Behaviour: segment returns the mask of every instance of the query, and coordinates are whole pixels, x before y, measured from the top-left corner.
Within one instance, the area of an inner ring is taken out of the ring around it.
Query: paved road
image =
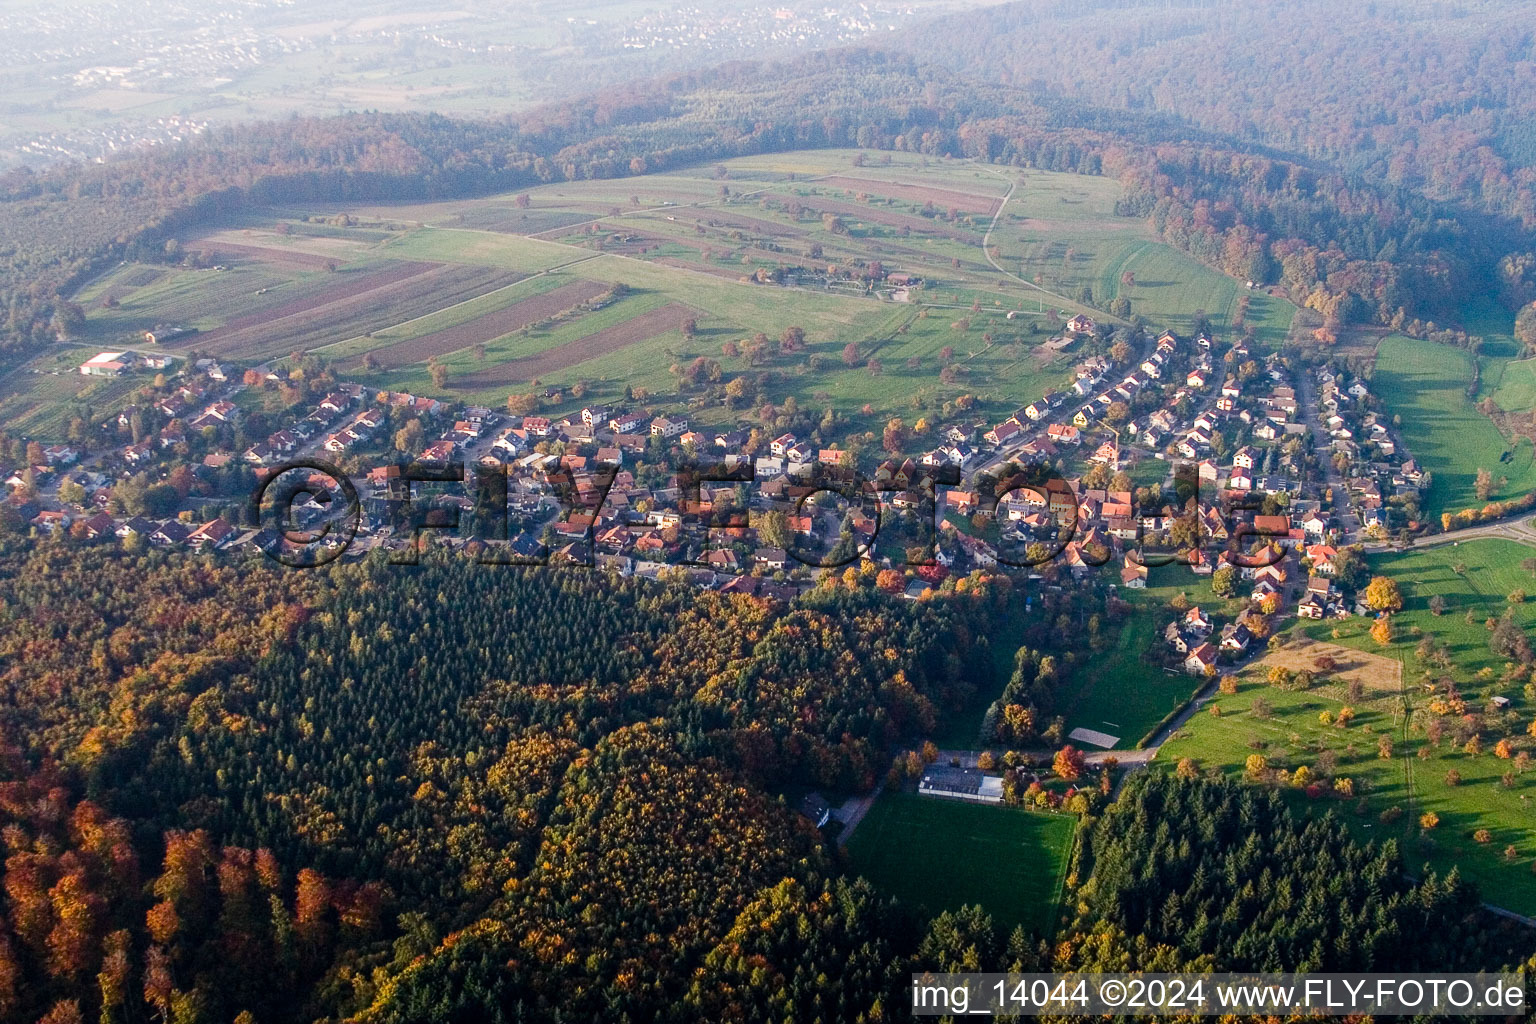
[[[1318,461],[1325,486],[1333,490],[1334,498],[1333,507],[1340,526],[1339,545],[1350,545],[1358,538],[1361,525],[1357,513],[1350,507],[1348,489],[1332,459],[1331,440],[1321,429],[1320,408],[1312,373],[1304,369],[1298,375],[1298,389],[1305,423],[1311,430],[1313,452]]]
[[[1503,538],[1536,545],[1536,526],[1532,526],[1533,513],[1530,509],[1501,520],[1414,539],[1408,543],[1407,548],[1430,548],[1483,538]],[[1395,550],[1402,546],[1392,543],[1366,544],[1367,551],[1376,552]]]

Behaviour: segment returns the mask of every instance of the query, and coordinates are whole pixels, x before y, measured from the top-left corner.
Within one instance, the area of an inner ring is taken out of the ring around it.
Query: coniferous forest
[[[0,530],[0,1021],[51,1024],[750,1022],[864,1024],[908,1019],[912,971],[1473,971],[1536,966],[1529,928],[1486,910],[1488,895],[1323,809],[1192,770],[1105,771],[1088,785],[1070,755],[1049,793],[1019,759],[1004,764],[1007,803],[1028,792],[1073,818],[1072,850],[1051,935],[999,923],[977,905],[933,913],[880,892],[797,807],[808,793],[860,798],[921,775],[946,714],[974,707],[982,741],[1022,758],[1063,741],[1066,687],[1079,685],[1131,608],[1099,587],[1043,573],[1024,622],[1017,578],[978,568],[910,601],[854,568],[789,600],[700,590],[668,572],[655,581],[568,569],[492,568],[435,552],[407,568],[379,553],[313,570],[33,532],[7,503]],[[686,71],[479,122],[426,112],[366,113],[220,125],[185,143],[0,175],[0,370],[11,371],[69,339],[86,315],[73,298],[83,282],[120,262],[176,262],[178,238],[269,209],[490,197],[547,184],[656,174],[744,155],[842,147],[1108,177],[1121,185],[1116,211],[1204,265],[1342,325],[1478,347],[1460,318],[1485,295],[1536,350],[1536,84],[1530,26],[1489,4],[1391,0],[1361,4],[1025,0],[950,17],[874,45]],[[250,466],[224,458],[221,493],[251,482]],[[134,475],[135,507],[178,488]],[[27,487],[32,444],[6,438]]]
[[[94,547],[13,544],[0,561],[0,666],[8,696],[1,800],[5,857],[0,1004],[7,1019],[228,1021],[707,1020],[879,1021],[905,1014],[905,978],[912,969],[1190,968],[1469,969],[1521,962],[1520,934],[1482,914],[1477,892],[1454,877],[1412,880],[1397,848],[1359,845],[1333,819],[1297,820],[1273,794],[1197,779],[1136,777],[1115,804],[1094,803],[1083,819],[1068,926],[1053,945],[1020,930],[1004,935],[980,909],[924,918],[859,881],[781,795],[799,785],[863,792],[880,783],[891,751],[931,729],[935,707],[969,697],[965,670],[1009,606],[1006,580],[974,575],[927,602],[903,602],[855,579],[833,578],[790,605],[577,571],[492,569],[454,558],[401,568],[379,559],[307,573]]]

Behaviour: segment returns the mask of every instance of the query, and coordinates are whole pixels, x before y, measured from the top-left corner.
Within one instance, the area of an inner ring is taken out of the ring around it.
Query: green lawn
[[[1059,896],[1076,820],[1070,816],[903,793],[882,794],[847,843],[853,872],[866,877],[879,889],[930,915],[969,904],[982,905],[1005,931],[1019,925],[1045,936],[1055,932]]]
[[[1485,621],[1513,608],[1517,620],[1528,633],[1536,627],[1536,599],[1512,606],[1506,600],[1512,591],[1525,590],[1536,596],[1536,576],[1520,567],[1523,561],[1536,556],[1536,549],[1510,540],[1490,538],[1370,557],[1371,572],[1396,579],[1404,597],[1404,609],[1394,617],[1399,637],[1391,649],[1403,651],[1410,678],[1416,678],[1422,670],[1413,656],[1415,628],[1443,643],[1451,662],[1451,673],[1465,693],[1481,692],[1487,687],[1476,684],[1476,673],[1485,667],[1501,675],[1505,661],[1490,650]],[[1303,627],[1309,636],[1369,651],[1382,650],[1368,635],[1370,620],[1358,617],[1341,622],[1318,622]],[[1429,609],[1429,600],[1437,594],[1447,602],[1445,613],[1436,617]],[[1520,689],[1495,686],[1493,690],[1520,702]],[[1464,575],[1455,573],[1456,566],[1465,566]],[[1469,611],[1474,622],[1465,621]]]
[[[1243,676],[1238,694],[1218,696],[1219,716],[1203,711],[1161,749],[1156,764],[1169,771],[1184,756],[1233,776],[1243,775],[1246,758],[1257,753],[1288,773],[1303,765],[1320,772],[1328,753],[1335,758],[1334,777],[1352,779],[1356,799],[1323,798],[1312,800],[1288,782],[1282,783],[1288,799],[1304,814],[1333,809],[1361,839],[1398,839],[1409,867],[1417,873],[1424,863],[1442,874],[1454,867],[1479,884],[1487,901],[1524,914],[1536,914],[1536,806],[1536,772],[1516,776],[1508,789],[1499,780],[1513,764],[1494,755],[1492,737],[1485,737],[1483,753],[1467,754],[1453,740],[1456,717],[1445,717],[1446,734],[1438,746],[1430,743],[1421,727],[1410,728],[1395,704],[1401,696],[1411,710],[1427,702],[1410,683],[1403,694],[1389,690],[1367,690],[1363,699],[1351,700],[1342,685],[1322,683],[1301,694],[1269,687],[1253,669]],[[1347,703],[1357,715],[1346,729],[1319,721],[1323,711],[1334,715]],[[1418,822],[1424,812],[1434,812],[1440,820],[1426,843]],[[1378,742],[1383,734],[1392,738],[1392,757],[1380,758]],[[1530,749],[1533,741],[1518,729],[1514,750]],[[1392,807],[1403,811],[1395,821],[1384,821],[1380,815]],[[1271,707],[1266,714],[1254,714],[1254,702],[1261,699]],[[1479,843],[1472,836],[1479,829],[1488,829],[1491,841]],[[1459,772],[1459,785],[1448,784],[1447,772]],[[1514,847],[1514,861],[1504,859],[1507,847]],[[1397,652],[1411,664],[1412,652]]]
[[[1520,495],[1536,487],[1536,470],[1531,443],[1524,441],[1511,445],[1465,394],[1472,372],[1471,356],[1458,348],[1394,334],[1382,341],[1377,353],[1372,385],[1390,413],[1401,417],[1401,430],[1408,449],[1433,476],[1433,484],[1425,498],[1424,511],[1433,519],[1443,511],[1483,506],[1475,491],[1476,470],[1486,467],[1495,477],[1508,479],[1491,497],[1504,498]]]
[[[491,266],[531,273],[550,269],[586,257],[586,253],[569,247],[504,233],[449,229],[423,228],[392,241],[381,250],[396,258]]]
[[[1200,685],[1201,681],[1179,672],[1170,675],[1147,657],[1148,649],[1160,643],[1158,632],[1162,621],[1172,613],[1151,610],[1137,611],[1124,623],[1113,645],[1101,653],[1093,654],[1074,671],[1071,685],[1076,688],[1064,699],[1062,711],[1067,720],[1067,733],[1079,726],[1120,737],[1114,749],[1130,750],[1167,715],[1188,699]]]

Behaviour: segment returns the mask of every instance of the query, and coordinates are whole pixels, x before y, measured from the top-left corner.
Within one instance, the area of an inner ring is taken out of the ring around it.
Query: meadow
[[[1505,481],[1493,491],[1491,498],[1515,497],[1536,488],[1536,463],[1529,440],[1508,441],[1465,393],[1472,376],[1471,356],[1458,348],[1394,334],[1383,340],[1378,348],[1371,386],[1390,413],[1401,418],[1401,430],[1408,449],[1434,479],[1422,505],[1429,519],[1437,519],[1442,511],[1481,507],[1485,502],[1476,497],[1475,480],[1478,468],[1487,468],[1497,480]]]
[[[1494,755],[1491,741],[1478,753],[1469,753],[1452,740],[1455,717],[1448,718],[1445,738],[1435,745],[1407,714],[1426,703],[1414,685],[1368,687],[1356,698],[1337,679],[1320,672],[1318,684],[1303,692],[1284,690],[1266,684],[1267,658],[1241,672],[1237,694],[1219,696],[1160,749],[1156,764],[1169,771],[1183,758],[1191,758],[1203,769],[1242,777],[1248,757],[1257,755],[1283,774],[1275,782],[1300,814],[1335,813],[1361,840],[1398,840],[1410,869],[1417,873],[1422,865],[1443,874],[1454,868],[1481,886],[1486,901],[1523,914],[1536,914],[1536,809],[1532,809],[1536,773],[1519,774],[1511,761]],[[1351,779],[1354,797],[1310,796],[1294,784],[1295,769],[1306,765],[1315,776],[1332,760],[1334,777]],[[1355,715],[1345,728],[1331,722],[1346,705]],[[1522,732],[1514,742],[1514,752],[1530,748],[1533,741]],[[1426,831],[1419,820],[1426,812],[1438,816],[1438,823]],[[1389,656],[1411,662],[1411,653],[1394,649]]]
[[[1431,636],[1444,645],[1453,676],[1466,692],[1483,692],[1488,686],[1475,684],[1476,675],[1484,669],[1501,674],[1506,660],[1492,653],[1485,621],[1510,612],[1527,633],[1536,628],[1536,600],[1511,605],[1507,596],[1519,590],[1536,594],[1536,574],[1521,565],[1536,555],[1536,548],[1505,539],[1489,538],[1369,557],[1371,573],[1395,579],[1403,595],[1404,607],[1393,619],[1398,636],[1388,652],[1406,651],[1411,675],[1418,676],[1411,652],[1421,634]],[[1369,635],[1370,621],[1362,616],[1343,621],[1307,623],[1300,627],[1310,637],[1370,651],[1382,650]],[[1445,603],[1444,613],[1438,616],[1430,610],[1430,601],[1438,595]],[[1519,699],[1520,692],[1496,687],[1488,691]]]
[[[226,270],[124,265],[88,283],[77,296],[88,311],[80,341],[102,346],[139,344],[144,329],[181,323],[201,331],[181,348],[217,346],[219,356],[254,363],[299,349],[321,351],[366,384],[494,405],[533,382],[567,391],[579,382],[598,400],[642,387],[660,409],[678,389],[672,368],[702,356],[719,360],[726,374],[756,373],[765,399],[837,408],[852,430],[878,430],[890,415],[915,420],[966,394],[976,399],[976,416],[995,420],[1069,380],[1078,355],[1043,347],[1064,317],[1083,310],[1108,319],[1072,296],[1086,282],[1104,305],[1122,288],[1153,326],[1187,329],[1199,310],[1226,325],[1242,287],[1152,239],[1144,222],[1114,215],[1117,181],[896,154],[863,155],[844,150],[773,154],[638,178],[560,183],[515,196],[395,206],[254,211],[182,241],[187,252],[210,251]],[[608,311],[492,334],[496,313],[575,281],[626,285],[636,294]],[[790,265],[862,269],[874,264],[921,278],[906,302],[894,302],[855,280],[754,283]],[[793,325],[806,333],[805,351],[753,367],[721,348],[759,331],[775,339]],[[1290,306],[1253,293],[1249,318],[1266,342],[1290,321]],[[685,338],[656,309],[688,310],[698,329]],[[998,272],[981,246],[997,211]],[[386,290],[368,285],[417,266],[433,266]],[[692,411],[703,426],[734,418],[724,407]],[[428,357],[449,364],[444,388],[432,386]],[[418,293],[438,280],[455,285],[434,295]],[[1070,248],[1066,269],[1030,264],[1055,261]],[[842,356],[850,341],[859,347],[851,366]],[[626,331],[619,316],[646,317]],[[381,353],[365,371],[361,357]]]
[[[983,907],[1004,932],[1018,925],[1046,937],[1054,934],[1061,891],[1076,823],[1074,817],[892,791],[879,797],[847,843],[852,872],[868,878],[877,889],[928,915],[974,903]]]
[[[87,354],[84,350],[72,349],[68,352],[78,357],[72,362],[42,357],[25,364],[0,380],[0,429],[21,436],[65,440],[69,422],[75,415],[100,417],[116,410],[136,388],[148,382],[147,376],[106,379],[81,376],[74,365]]]
[[[1102,308],[1121,296],[1130,300],[1132,312],[1159,326],[1190,333],[1197,310],[1204,313],[1218,326],[1231,327],[1241,295],[1250,298],[1246,322],[1266,347],[1278,347],[1288,331],[1296,307],[1263,291],[1246,289],[1243,284],[1202,265],[1183,252],[1153,240],[1142,221],[1115,216],[1114,207],[1120,191],[1113,180],[1030,170],[992,239],[1003,251],[999,258],[1005,267],[1059,294],[1074,295],[1084,286],[1092,289],[1095,304]]]
[[[1119,740],[1112,749],[1125,750],[1134,748],[1163,718],[1180,706],[1198,690],[1204,681],[1175,670],[1171,675],[1148,657],[1148,650],[1161,648],[1160,625],[1172,613],[1149,610],[1133,611],[1109,647],[1092,655],[1092,665],[1075,670],[1061,709],[1067,721],[1067,734],[1080,727],[1116,736]]]

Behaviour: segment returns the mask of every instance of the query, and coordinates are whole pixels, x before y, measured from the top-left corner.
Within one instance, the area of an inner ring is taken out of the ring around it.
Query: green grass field
[[[1504,412],[1521,412],[1536,408],[1536,359],[1495,361],[1493,369],[1485,369],[1485,379],[1483,383],[1482,394],[1492,399]]]
[[[1536,594],[1536,575],[1520,567],[1523,561],[1536,556],[1536,549],[1513,541],[1492,538],[1370,557],[1371,572],[1396,579],[1404,597],[1404,609],[1394,617],[1400,639],[1392,647],[1405,651],[1410,675],[1417,675],[1418,668],[1412,656],[1416,629],[1443,642],[1452,664],[1452,673],[1465,692],[1481,692],[1486,688],[1475,684],[1476,673],[1486,668],[1501,674],[1505,661],[1490,651],[1485,620],[1512,609],[1518,622],[1528,632],[1536,628],[1536,600],[1510,606],[1506,596],[1520,589]],[[1318,622],[1303,627],[1308,636],[1370,651],[1382,650],[1368,635],[1370,621],[1358,617],[1338,623]],[[1446,601],[1446,610],[1438,617],[1429,610],[1430,599],[1438,594]],[[1519,689],[1495,688],[1491,691],[1519,700]],[[1455,571],[1458,565],[1466,570],[1461,575]],[[1469,611],[1474,622],[1465,621]]]
[[[64,440],[69,422],[78,408],[82,416],[88,408],[93,416],[99,417],[116,412],[132,392],[149,381],[153,376],[138,375],[120,378],[90,378],[75,373],[73,365],[67,365],[60,374],[31,372],[36,367],[54,362],[45,357],[12,371],[0,380],[0,429],[21,436]],[[86,349],[71,349],[75,364],[92,354]]]
[[[391,241],[382,250],[393,258],[489,266],[529,273],[547,270],[585,258],[586,254],[567,247],[510,234],[477,231],[422,228]]]
[[[1041,935],[1054,935],[1059,897],[1076,820],[1069,816],[904,793],[882,794],[849,840],[848,849],[853,871],[869,879],[877,888],[930,915],[969,904],[981,904],[1004,931],[1020,925]]]
[[[1446,718],[1446,736],[1436,747],[1419,728],[1410,729],[1397,703],[1401,697],[1410,710],[1426,702],[1410,684],[1404,693],[1391,689],[1368,689],[1362,699],[1351,700],[1343,686],[1324,682],[1301,694],[1269,687],[1253,668],[1243,675],[1238,694],[1218,697],[1219,716],[1203,711],[1161,749],[1156,764],[1169,771],[1184,756],[1233,776],[1242,775],[1247,757],[1260,753],[1272,767],[1292,773],[1303,764],[1318,772],[1329,757],[1336,759],[1334,777],[1352,779],[1356,799],[1312,798],[1286,782],[1285,795],[1302,814],[1333,809],[1361,840],[1398,840],[1411,871],[1425,864],[1443,874],[1455,867],[1481,887],[1488,902],[1528,915],[1536,912],[1536,807],[1536,773],[1515,774],[1510,787],[1503,786],[1500,776],[1514,772],[1511,761],[1495,757],[1489,740],[1480,754],[1467,754],[1452,740],[1455,717]],[[1344,729],[1319,721],[1323,712],[1335,715],[1347,702],[1357,717]],[[1440,818],[1426,843],[1418,821],[1428,811]],[[1392,741],[1391,757],[1380,757],[1379,741],[1384,735]],[[1533,741],[1521,732],[1514,749],[1529,749]],[[1402,809],[1395,822],[1381,819],[1390,808]],[[1472,838],[1479,828],[1491,833],[1486,844]],[[1451,785],[1446,775],[1453,770],[1460,774],[1459,784]],[[1256,714],[1257,699],[1270,706]],[[1513,847],[1513,860],[1505,860],[1508,847]],[[1411,653],[1397,652],[1411,663]]]
[[[1219,326],[1230,326],[1242,294],[1250,299],[1246,320],[1261,343],[1276,348],[1285,337],[1296,307],[1259,291],[1248,291],[1237,281],[1202,265],[1186,254],[1154,240],[1142,220],[1119,217],[1113,211],[1120,189],[1110,180],[1030,170],[1023,175],[1023,185],[1009,205],[993,241],[1002,249],[1002,265],[1056,292],[1074,296],[1081,285],[1089,285],[1100,308],[1121,295],[1131,300],[1133,312],[1160,326],[1188,333],[1196,311],[1203,311]]]
[[[1390,413],[1401,417],[1402,436],[1409,450],[1433,476],[1433,484],[1424,500],[1424,512],[1433,519],[1443,511],[1483,506],[1475,491],[1476,470],[1484,468],[1507,481],[1491,495],[1495,498],[1517,496],[1536,487],[1536,471],[1531,443],[1524,441],[1511,445],[1465,394],[1472,372],[1471,357],[1461,349],[1395,334],[1381,341],[1371,385]]]
[[[1130,750],[1169,713],[1177,708],[1199,688],[1201,681],[1179,672],[1169,674],[1145,656],[1149,648],[1158,642],[1159,623],[1170,614],[1148,610],[1135,612],[1122,627],[1113,644],[1103,652],[1091,655],[1091,663],[1076,670],[1073,679],[1074,689],[1065,698],[1062,709],[1067,721],[1067,731],[1081,727],[1120,737],[1114,749]]]
[[[236,316],[306,298],[334,285],[335,279],[321,271],[304,272],[263,264],[240,264],[223,271],[165,268],[154,282],[144,287],[124,290],[116,308],[103,308],[98,304],[88,305],[84,341],[106,345],[117,342],[142,344],[142,332],[160,324],[180,324],[206,330],[216,328]],[[90,294],[100,297],[117,289],[110,280],[91,289]],[[146,269],[135,265],[119,269],[124,272]]]
[[[451,370],[445,390],[432,389],[425,362],[375,373],[348,370],[366,383],[498,406],[517,387],[474,384],[475,375],[500,361],[576,341],[621,313],[642,314],[649,303],[678,303],[698,311],[699,335],[661,334],[540,376],[550,386],[586,383],[596,398],[615,398],[628,386],[645,388],[659,409],[677,393],[670,367],[701,356],[720,359],[727,374],[761,372],[764,399],[836,407],[854,431],[878,430],[889,416],[926,417],[962,394],[977,398],[976,416],[995,419],[1067,382],[1077,354],[1047,352],[1041,344],[1056,330],[1055,311],[1077,312],[1077,286],[1088,283],[1103,306],[1122,288],[1153,326],[1186,330],[1200,309],[1220,325],[1232,316],[1241,286],[1151,238],[1145,222],[1113,213],[1122,186],[1112,179],[1002,168],[903,154],[869,156],[843,150],[772,154],[637,178],[562,183],[528,190],[526,203],[510,196],[324,211],[293,209],[252,211],[185,245],[217,249],[221,243],[262,246],[274,256],[236,259],[226,272],[122,266],[87,284],[77,296],[88,308],[87,342],[107,347],[163,322],[213,329],[236,317],[282,308],[395,259],[436,261],[537,275],[486,295],[445,297],[439,310],[415,301],[354,328],[340,323],[305,341],[348,363],[368,350],[448,328],[574,277],[629,286],[648,298],[621,304],[602,319],[491,340],[483,365],[466,351],[443,355]],[[851,280],[791,289],[742,280],[753,272],[791,265],[862,267],[873,261],[923,278],[910,303],[883,301]],[[806,351],[755,368],[721,354],[721,345],[760,331],[775,339],[793,325],[806,331]],[[1252,293],[1249,318],[1265,341],[1283,332],[1293,310],[1285,303]],[[1015,185],[993,240],[1007,275],[991,267],[980,245],[994,206]],[[57,394],[26,415],[55,426],[61,415]],[[701,425],[734,418],[728,409],[693,410]],[[952,349],[958,379],[941,382],[941,354]],[[1038,288],[1011,278],[1013,272],[1044,275]],[[336,260],[336,274],[315,269],[315,256]],[[841,358],[849,341],[861,349],[853,367]],[[355,219],[347,228],[329,222],[344,211]]]

